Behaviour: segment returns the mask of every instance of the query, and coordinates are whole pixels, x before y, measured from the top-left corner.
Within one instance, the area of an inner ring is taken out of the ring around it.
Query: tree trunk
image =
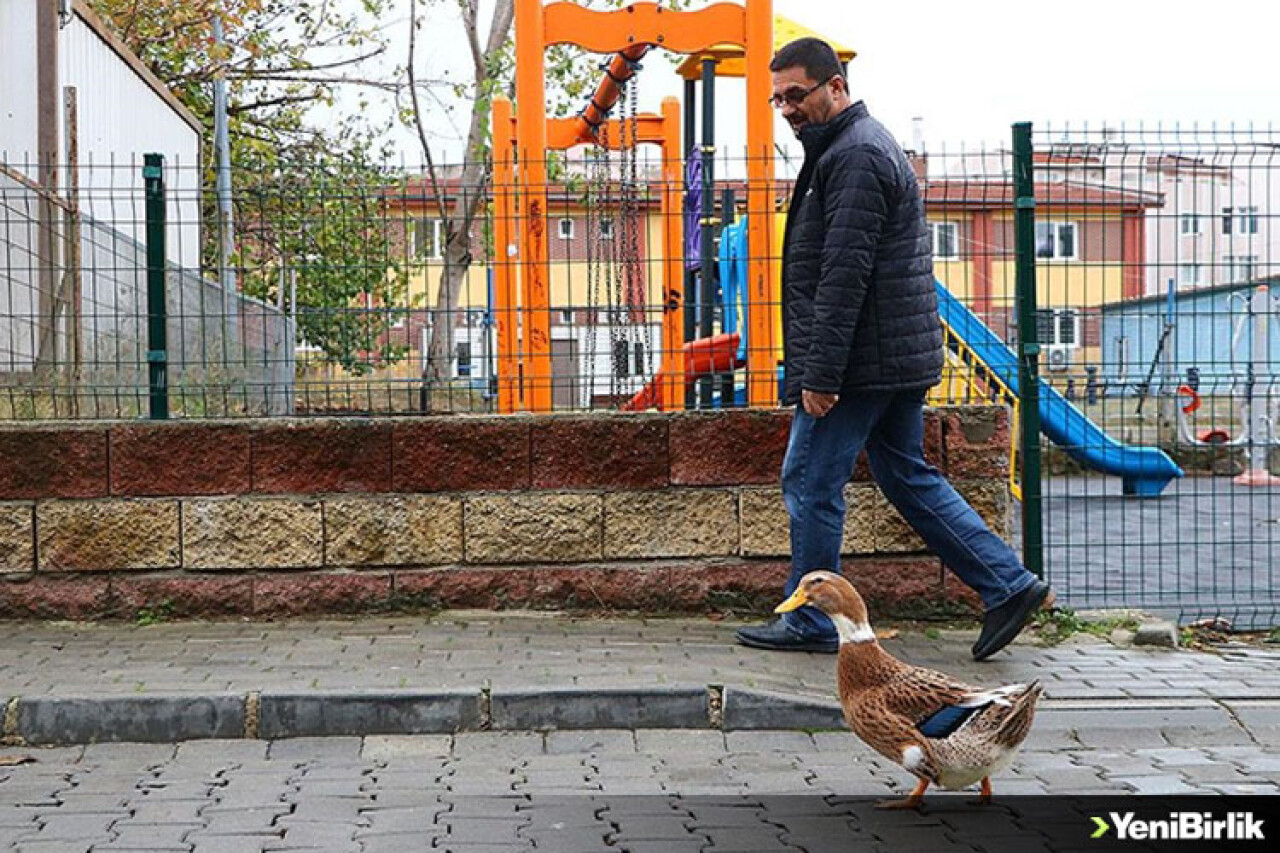
[[[477,97],[472,108],[458,193],[444,225],[446,236],[444,261],[432,314],[432,330],[423,377],[421,408],[425,411],[433,410],[434,390],[447,387],[454,350],[457,306],[472,260],[472,228],[488,198],[489,174],[486,139],[489,128],[492,77],[490,64],[506,42],[514,17],[514,0],[498,0],[494,10],[486,47],[480,46],[476,15],[478,4],[463,4],[464,21],[473,56],[473,68]],[[431,151],[421,127],[421,115],[415,100],[415,110],[425,154],[431,164]],[[437,201],[443,214],[444,202],[432,165],[433,184],[437,189]]]
[[[458,195],[446,225],[447,232],[443,266],[432,311],[432,330],[423,381],[427,391],[427,408],[431,408],[431,389],[444,387],[452,377],[450,369],[456,336],[457,314],[461,291],[466,282],[472,261],[472,232],[474,223],[488,196],[486,162],[476,157],[468,160],[464,167]],[[473,116],[471,137],[483,134],[484,116]]]
[[[459,240],[450,239],[446,244],[443,269],[441,273],[431,317],[431,333],[424,382],[430,387],[442,387],[452,378],[450,369],[456,336],[457,308],[462,287],[466,281],[470,258],[464,242],[465,234]]]

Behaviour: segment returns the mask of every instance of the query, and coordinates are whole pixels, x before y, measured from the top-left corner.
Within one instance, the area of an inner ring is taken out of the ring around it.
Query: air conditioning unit
[[[1070,366],[1070,358],[1071,348],[1067,346],[1057,345],[1050,345],[1045,348],[1046,354],[1045,360],[1049,371],[1059,372],[1067,370]]]

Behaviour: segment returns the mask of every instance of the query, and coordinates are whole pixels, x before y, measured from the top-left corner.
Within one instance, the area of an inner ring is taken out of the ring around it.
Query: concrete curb
[[[238,694],[60,697],[11,697],[4,709],[3,743],[53,746],[109,742],[167,743],[201,739],[276,739],[304,737],[434,734],[486,731],[524,731],[661,728],[736,731],[763,730],[846,730],[839,704],[833,699],[720,685],[678,685],[644,689],[562,688],[505,690],[284,692],[267,690]],[[1045,700],[1041,710],[1053,710],[1060,726],[1084,714],[1134,712],[1133,720],[1204,721],[1194,715],[1212,712],[1216,722],[1255,711],[1223,701],[1190,698],[1097,703],[1074,700]],[[1259,725],[1277,726],[1279,702],[1261,705]]]
[[[91,743],[107,741],[164,742],[198,739],[243,737],[245,729],[245,696],[211,695],[96,697],[89,698],[59,697],[18,698],[10,703],[11,713],[6,715],[5,737],[31,744],[52,745]]]
[[[480,689],[441,692],[399,691],[284,692],[265,690],[243,694],[68,697],[14,697],[9,700],[3,733],[4,741],[37,745],[65,745],[101,742],[167,742],[211,738],[279,738],[403,734],[443,734],[490,730],[505,731],[662,728],[686,729],[843,728],[838,705],[784,694],[714,686],[676,685],[641,689],[617,688]]]
[[[342,693],[276,693],[264,690],[259,697],[257,738],[272,739],[292,737],[443,733],[481,729],[481,696],[479,692],[428,693],[419,691]]]
[[[490,698],[491,728],[498,730],[645,728],[707,728],[711,726],[709,688],[674,686],[644,689],[618,689],[614,688],[493,691]]]
[[[841,707],[835,700],[827,701],[781,693],[726,687],[724,693],[723,728],[727,730],[780,729],[846,729]]]

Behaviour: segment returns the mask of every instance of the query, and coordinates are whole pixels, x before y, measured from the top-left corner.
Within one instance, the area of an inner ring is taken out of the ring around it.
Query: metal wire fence
[[[1042,488],[1043,549],[1046,568],[1057,589],[1076,607],[1137,607],[1169,613],[1185,621],[1220,617],[1243,629],[1275,625],[1280,603],[1275,565],[1280,504],[1271,462],[1276,441],[1278,335],[1276,301],[1280,275],[1280,138],[1269,130],[1200,128],[1111,129],[1062,128],[1037,131],[1034,137],[1036,293],[1045,432],[1055,443],[1045,448]]]
[[[34,170],[0,166],[0,419],[103,419],[148,416],[153,388],[149,368],[147,255],[140,166],[106,166],[76,174],[81,188],[73,195],[43,193],[26,175]],[[200,272],[198,196],[176,194],[169,206],[187,215],[175,217],[170,250],[159,262],[166,331],[167,393],[175,417],[208,417],[288,414],[293,404],[294,323],[279,309],[242,293],[227,293]]]
[[[158,357],[171,417],[676,408],[776,405],[782,344],[778,281],[787,202],[799,164],[779,158],[772,187],[751,187],[744,157],[661,163],[644,154],[578,148],[548,161],[548,185],[521,186],[517,162],[445,165],[435,173],[359,164],[238,170],[226,218],[204,173],[165,163],[161,250],[150,240],[141,165],[79,168],[79,192],[46,199],[13,165],[0,173],[0,418],[135,417],[152,413]],[[1280,516],[1270,473],[1280,407],[1276,383],[1276,288],[1280,283],[1280,137],[1251,129],[1037,129],[1022,162],[1011,149],[910,151],[925,197],[949,363],[934,403],[988,402],[1012,406],[1017,423],[1036,418],[1015,449],[1015,493],[1023,499],[1026,553],[1074,607],[1143,607],[1190,619],[1223,615],[1242,628],[1276,622],[1275,544]],[[166,345],[159,356],[149,327],[148,286],[164,292]]]

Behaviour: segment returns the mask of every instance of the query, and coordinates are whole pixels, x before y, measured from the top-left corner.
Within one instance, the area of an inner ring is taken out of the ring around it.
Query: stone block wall
[[[396,419],[9,425],[0,430],[0,617],[72,618],[160,614],[275,616],[434,607],[499,607],[756,612],[775,603],[787,572],[787,519],[777,481],[791,418],[787,411],[730,411],[665,415],[452,416]],[[849,486],[844,568],[878,611],[917,615],[974,607],[975,599],[939,565],[875,487],[862,463]],[[1002,408],[958,407],[926,412],[927,455],[1002,536],[1010,533],[1008,413]]]

